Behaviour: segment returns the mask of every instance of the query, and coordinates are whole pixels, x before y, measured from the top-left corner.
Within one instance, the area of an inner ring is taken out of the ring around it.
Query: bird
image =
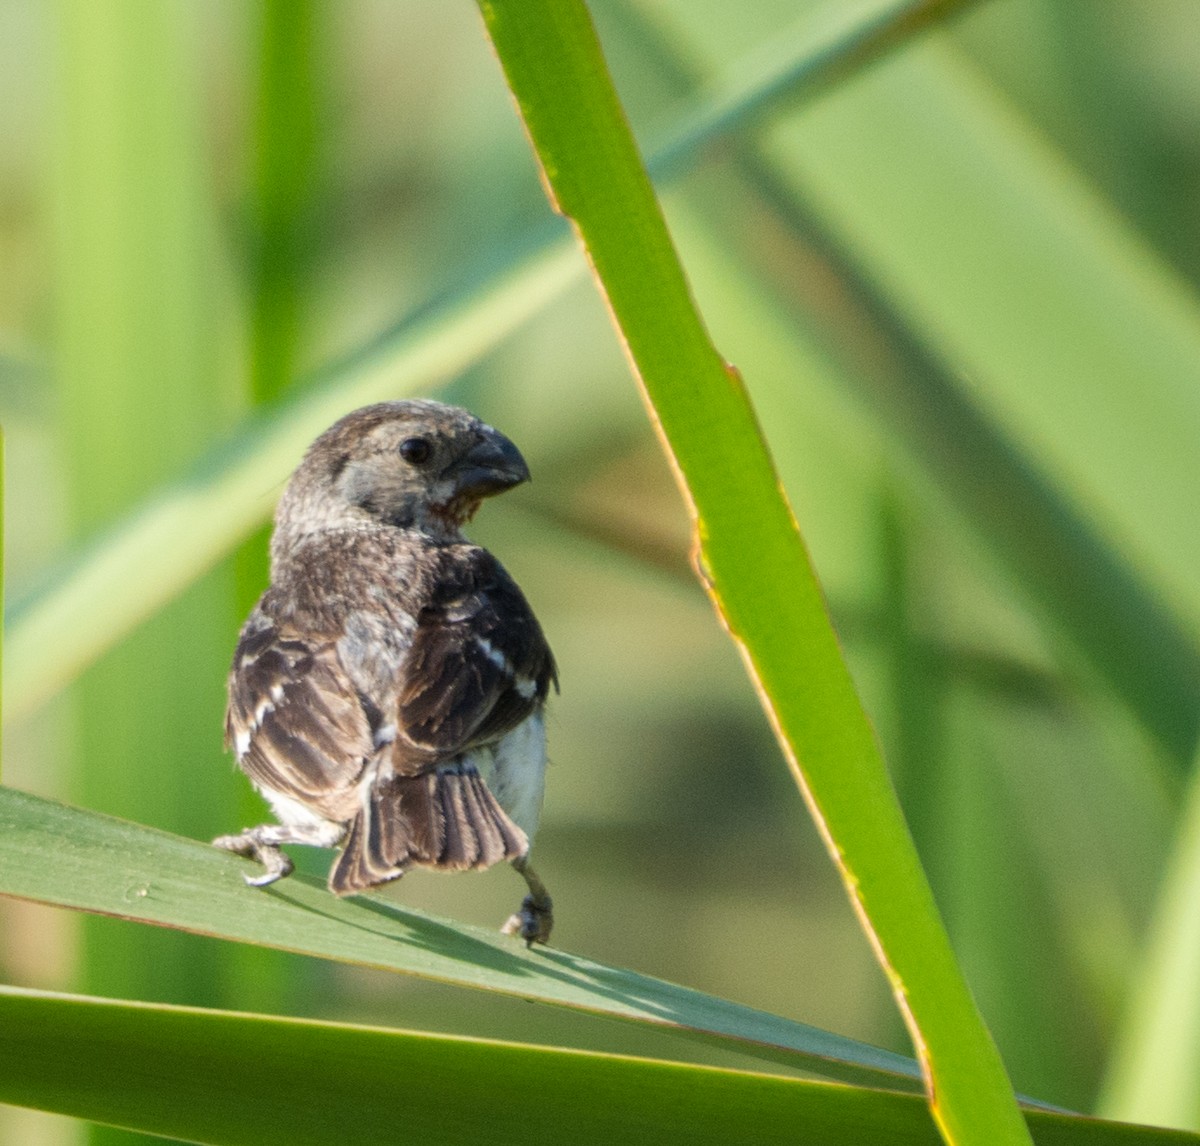
[[[553,924],[553,901],[528,859],[542,809],[546,762],[544,705],[558,682],[555,660],[537,618],[517,584],[490,551],[469,542],[461,531],[483,501],[529,480],[528,466],[513,441],[465,410],[425,398],[371,404],[346,415],[313,441],[283,491],[273,521],[270,582],[240,631],[228,680],[225,743],[278,820],[213,840],[215,846],[255,860],[266,870],[244,878],[253,886],[268,886],[294,870],[283,844],[339,848],[327,884],[338,897],[360,893],[397,879],[414,867],[445,871],[480,870],[506,860],[523,876],[529,893],[501,930],[532,943],[547,943]]]

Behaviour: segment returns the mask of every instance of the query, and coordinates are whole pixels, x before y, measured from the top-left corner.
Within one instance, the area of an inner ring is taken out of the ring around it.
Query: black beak
[[[459,496],[473,500],[492,496],[529,480],[530,475],[526,462],[517,448],[509,439],[496,431],[492,430],[457,462],[454,468],[455,487]]]

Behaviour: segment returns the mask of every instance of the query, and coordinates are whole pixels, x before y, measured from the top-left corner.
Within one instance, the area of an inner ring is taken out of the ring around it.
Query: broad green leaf
[[[898,314],[857,261],[854,251],[827,230],[782,166],[767,158],[749,178],[747,191],[764,210],[773,210],[794,230],[796,260],[816,260],[824,273],[811,280],[817,289],[828,290],[827,274],[837,280],[840,302],[836,325],[822,323],[820,302],[814,297],[798,320],[816,328],[816,338],[830,355],[845,391],[861,396],[886,435],[891,449],[914,458],[935,483],[939,494],[958,511],[1053,635],[1066,641],[1165,748],[1181,771],[1190,763],[1200,711],[1200,643],[1155,587],[1092,521],[1081,504],[1049,478],[1022,437],[1006,429],[975,397],[940,351]],[[726,209],[726,227],[746,212],[744,198]],[[760,257],[761,273],[771,274],[767,259]]]
[[[920,1076],[915,1063],[901,1056],[681,987],[550,949],[531,950],[500,934],[436,919],[377,896],[338,899],[316,882],[297,875],[263,890],[247,887],[241,876],[254,869],[246,862],[210,846],[0,787],[0,895],[10,896],[498,992],[611,1017],[644,1022],[703,1042],[732,1041],[741,1052],[841,1079],[904,1087]]]
[[[275,495],[308,442],[356,404],[427,391],[464,371],[579,278],[584,266],[570,243],[557,233],[540,235],[521,255],[481,261],[481,274],[460,290],[402,321],[353,354],[319,372],[302,397],[248,423],[237,435],[207,453],[182,481],[166,487],[38,583],[11,611],[10,670],[3,685],[9,719],[20,719],[60,689],[81,670],[218,561],[271,515]],[[661,150],[661,168],[678,171],[685,156],[694,161],[709,143],[744,126],[794,91],[810,97],[958,5],[940,0],[881,0],[848,10],[841,0],[833,0],[764,59],[747,68],[755,84],[733,83],[698,106]]]
[[[1137,706],[1186,763],[1195,730],[1195,653],[1200,615],[1196,576],[1200,542],[1184,508],[1200,496],[1193,446],[1200,433],[1200,306],[1194,293],[991,82],[946,43],[927,43],[844,86],[828,101],[773,124],[768,152],[891,307],[955,369],[985,421],[994,421],[1023,454],[1023,465],[1042,475],[1142,584],[1142,601],[1157,599],[1174,620],[1166,631],[1152,610],[1138,632],[1139,605],[1100,549],[1079,548],[1071,566],[1058,568],[1037,554],[1071,523],[1051,502],[1041,514],[1048,528],[1025,531],[1005,519],[1029,482],[990,450],[979,474],[1011,473],[1004,487],[988,486],[972,496],[997,522],[997,537],[1024,551],[1010,563],[1043,569],[1030,583],[1043,608],[1069,621],[1094,662]],[[964,436],[941,447],[970,453],[978,432],[963,422]],[[1133,660],[1108,626],[1122,613]],[[966,466],[947,457],[940,467],[967,475]]]
[[[403,1142],[596,1143],[795,1143],[798,1131],[823,1146],[930,1146],[938,1137],[918,1096],[660,1061],[347,1025],[81,997],[0,987],[0,1100],[215,1146],[259,1146],[265,1142],[320,1146],[351,1136],[356,1146]],[[1165,1146],[1200,1141],[1198,1137],[1036,1111],[1028,1115],[1037,1143],[1058,1146]]]
[[[1110,542],[1080,503],[1064,494],[1036,462],[1036,451],[999,421],[966,385],[954,357],[882,289],[857,245],[846,241],[826,212],[814,209],[801,178],[803,155],[766,147],[743,132],[725,151],[724,183],[701,185],[688,199],[730,247],[758,287],[786,309],[796,327],[793,337],[815,345],[833,370],[828,383],[861,398],[881,428],[889,450],[912,456],[988,547],[990,556],[1015,582],[1053,634],[1066,639],[1169,751],[1181,769],[1190,765],[1199,717],[1200,643],[1131,561]],[[696,86],[687,37],[680,26],[667,35],[634,4],[616,5],[627,40],[652,44],[656,67],[680,90]],[[809,388],[796,385],[792,406],[775,414],[781,427],[802,416]],[[765,60],[762,73],[743,77],[746,90],[770,90],[774,72]],[[708,25],[736,27],[740,16],[732,9],[709,18]],[[759,307],[757,325],[768,329],[779,320]],[[777,224],[771,245],[759,238],[769,219]],[[780,447],[789,436],[781,430],[775,453],[786,473]]]
[[[830,1146],[867,1142],[930,1143],[937,1139],[922,1102],[904,1095],[646,1060],[362,1027],[33,993],[0,987],[0,1100],[182,1139],[225,1146],[260,1146],[265,1142],[318,1146],[341,1140],[369,1144],[499,1142],[524,1143],[663,1143],[794,1142],[797,1124]]]
[[[918,1049],[935,1119],[947,1142],[997,1145],[1030,1141],[1004,1068],[962,978],[870,728],[840,653],[814,573],[738,374],[718,356],[699,317],[608,73],[586,9],[580,3],[480,0],[481,10],[542,168],[552,202],[577,228],[696,519],[699,566],[717,608],[741,651],[794,771],[886,971]]]

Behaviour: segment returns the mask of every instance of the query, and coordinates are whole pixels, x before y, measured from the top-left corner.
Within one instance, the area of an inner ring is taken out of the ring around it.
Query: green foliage
[[[417,912],[403,911],[375,898],[334,899],[320,882],[297,876],[265,893],[246,886],[241,878],[249,864],[210,847],[10,790],[1,790],[0,801],[0,894],[344,961],[656,1025],[702,1040],[733,1039],[749,1054],[839,1078],[896,1086],[918,1077],[913,1061],[787,1020],[553,950],[527,950],[494,932],[449,925]]]
[[[357,1142],[394,1141],[397,1130],[398,1080],[423,1078],[403,1095],[404,1131],[413,1141],[458,1142],[485,1133],[492,1141],[610,1142],[618,1129],[637,1126],[640,1141],[791,1141],[799,1124],[825,1142],[930,1143],[937,1138],[923,1102],[889,1090],[824,1086],[783,1077],[388,1030],[0,988],[0,1021],[8,1034],[0,1050],[0,1099],[202,1143],[327,1142],[334,1128],[353,1123]],[[298,875],[264,893],[241,882],[246,863],[204,845],[5,789],[0,792],[0,894],[369,966],[669,1029],[688,1040],[727,1042],[762,1060],[853,1082],[896,1087],[918,1077],[916,1063],[841,1037],[653,979],[553,950],[528,950],[496,934],[393,906],[377,895],[337,901],[316,881]],[[1029,1110],[1035,1141],[1089,1144],[1196,1141],[1196,1137]]]
[[[439,1078],[445,1085],[403,1089],[404,1124],[416,1140],[606,1140],[711,1140],[936,1141],[916,1061],[785,776],[747,685],[686,567],[683,517],[565,228],[548,218],[517,123],[468,7],[409,0],[397,10],[266,0],[243,12],[65,0],[16,18],[1,6],[0,69],[10,116],[0,116],[0,414],[9,433],[6,724],[5,780],[85,807],[0,789],[0,979],[152,999],[135,1004],[0,987],[0,1099],[112,1125],[97,1141],[150,1133],[204,1142],[327,1141],[329,1125],[396,1140],[398,1078]],[[1167,3],[1062,12],[1052,0],[885,0],[591,5],[623,98],[617,105],[581,5],[495,3],[485,6],[552,188],[577,223],[700,516],[700,563],[906,1003],[937,1082],[936,1122],[952,1141],[1022,1135],[992,1053],[958,977],[854,691],[863,696],[967,979],[1020,1091],[1109,1115],[1197,1128],[1196,740],[1200,634],[1194,578],[1200,255],[1189,87],[1171,69],[1189,17]],[[262,584],[261,533],[240,556],[306,442],[354,404],[424,391],[468,404],[521,442],[538,484],[487,509],[475,527],[530,591],[563,664],[544,848],[567,947],[599,958],[526,950],[444,914],[496,921],[510,905],[503,876],[404,883],[389,896],[335,902],[311,872],[263,893],[242,886],[243,862],[193,841],[235,827],[244,791],[219,758],[219,686],[237,618]],[[1025,1108],[1037,1142],[1191,1142],[1198,1139]],[[53,208],[24,208],[36,169],[17,122],[51,139]],[[686,282],[621,122],[626,114],[648,150]],[[0,1137],[59,1146],[70,1134],[0,1109]],[[628,1055],[823,1073],[849,1087]],[[38,111],[35,43],[54,48],[53,98]],[[54,919],[19,901],[87,912],[83,944]],[[380,1023],[461,1030],[467,1041],[381,1028]],[[228,1007],[287,1010],[310,1020],[232,1014]],[[795,505],[821,589],[786,508]],[[621,966],[707,986],[693,991]]]
[[[0,1023],[19,1034],[0,1049],[0,1099],[54,1107],[82,1117],[219,1146],[255,1146],[269,1140],[293,1146],[322,1146],[352,1133],[355,1144],[496,1142],[503,1143],[610,1143],[632,1132],[645,1143],[793,1142],[797,1124],[832,1146],[870,1141],[927,1143],[936,1139],[920,1101],[883,1091],[808,1083],[771,1076],[405,1032],[0,990]],[[70,1060],[60,1052],[64,1044],[76,1049]]]
[[[911,1146],[937,1141],[926,1108],[915,1096],[670,1063],[389,1030],[90,999],[0,987],[0,1020],[12,1034],[0,1047],[0,1099],[54,1107],[85,1117],[216,1146],[256,1146],[265,1141],[284,1141],[293,1146],[323,1146],[352,1132],[356,1144],[495,1142],[504,1143],[609,1143],[631,1132],[643,1143],[792,1143],[798,1130],[828,1146],[853,1146],[866,1141]],[[1094,1123],[1039,1111],[1031,1116],[1036,1143],[1154,1146],[1195,1140],[1189,1135]]]

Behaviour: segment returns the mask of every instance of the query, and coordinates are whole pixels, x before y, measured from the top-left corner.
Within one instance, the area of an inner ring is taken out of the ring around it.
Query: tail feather
[[[474,847],[477,858],[475,862],[480,866],[488,866],[505,857],[507,846],[501,824],[497,822],[479,794],[482,785],[462,785],[461,795],[464,812],[464,821],[474,836]]]
[[[486,868],[502,860],[514,860],[528,853],[528,838],[499,805],[476,770],[465,768],[411,777],[396,777],[372,788],[369,801],[350,824],[342,852],[329,875],[329,889],[340,895],[352,894],[400,877],[413,865],[443,870],[470,870]]]
[[[453,870],[461,870],[470,866],[468,858],[473,851],[474,835],[468,812],[464,805],[463,792],[464,785],[460,783],[448,783],[440,776],[435,798],[439,801],[443,831],[438,851],[431,856],[439,866],[449,867]]]
[[[440,789],[446,802],[445,818],[448,833],[437,865],[458,870],[484,868],[506,859],[514,859],[528,852],[528,841],[525,834],[502,809],[478,773],[471,772],[455,778],[463,782],[455,784],[443,784]],[[458,827],[456,832],[451,832],[451,825]]]
[[[385,843],[385,853],[406,866],[426,861],[429,856],[437,854],[445,828],[445,818],[438,792],[438,777],[435,773],[404,779],[393,779],[373,792],[374,817],[380,824]]]
[[[402,870],[391,874],[369,863],[365,817],[360,812],[351,823],[344,840],[341,853],[330,873],[328,882],[331,891],[339,895],[351,894],[399,876]]]

